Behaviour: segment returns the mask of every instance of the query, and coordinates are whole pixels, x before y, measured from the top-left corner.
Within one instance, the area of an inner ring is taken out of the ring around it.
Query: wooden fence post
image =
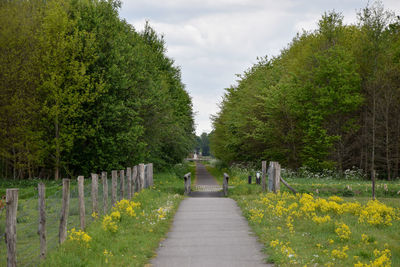
[[[147,170],[148,165],[146,164],[144,164],[144,179],[143,188],[147,188],[148,187],[148,183]]]
[[[112,170],[112,194],[111,203],[112,207],[114,207],[117,201],[117,178],[118,174],[117,170]]]
[[[45,201],[45,184],[43,183],[39,183],[38,186],[38,201],[39,217],[39,221],[38,232],[40,243],[40,257],[41,259],[45,259],[46,255],[46,251],[47,247],[46,240],[47,235],[46,230],[46,222]]]
[[[98,174],[91,173],[92,180],[91,189],[92,208],[92,214],[96,214],[97,216],[99,215],[98,202]]]
[[[108,185],[107,176],[107,172],[102,172],[102,176],[103,192],[103,213],[104,215],[107,214],[108,210]]]
[[[184,175],[184,187],[185,189],[184,193],[185,195],[189,195],[191,192],[191,174],[190,172]]]
[[[271,161],[269,165],[268,172],[268,191],[271,192],[277,193],[280,189],[280,185],[281,169],[280,164],[277,162],[273,162]]]
[[[79,202],[80,220],[80,226],[82,231],[86,230],[85,229],[85,205],[84,186],[84,176],[78,176],[78,192]]]
[[[281,171],[281,167],[279,163],[277,162],[273,162],[274,166],[274,170],[273,185],[273,192],[276,193],[280,191],[280,185]]]
[[[127,167],[126,175],[127,177],[127,198],[130,200],[132,197],[133,192],[132,191],[132,175],[131,168],[129,167]]]
[[[70,180],[68,179],[63,179],[63,186],[62,203],[62,207],[60,220],[59,231],[59,244],[63,243],[66,239],[67,235],[67,225],[69,208],[70,194]]]
[[[222,175],[224,175],[223,182],[223,192],[225,197],[228,196],[228,187],[229,175],[225,173]]]
[[[264,193],[266,190],[266,161],[262,161],[262,189]]]
[[[11,189],[6,189],[6,234],[7,256],[7,267],[16,267],[16,252],[17,254],[16,247],[17,236],[16,227],[17,223],[16,216],[17,218],[18,196],[18,189],[15,188]]]
[[[140,184],[139,189],[141,190],[137,190],[140,192],[143,189],[145,184],[144,185],[145,181],[145,166],[142,162],[141,165],[140,163],[138,168],[139,178],[139,186]]]
[[[132,169],[132,197],[134,193],[139,191],[140,185],[139,186],[138,171],[138,166],[134,166]],[[136,191],[135,189],[136,187]]]
[[[119,173],[119,181],[120,179],[119,188],[119,200],[121,200],[125,198],[125,170],[120,170]]]
[[[153,178],[153,163],[149,163],[148,165],[147,163],[147,175],[148,187],[150,187],[154,185]]]

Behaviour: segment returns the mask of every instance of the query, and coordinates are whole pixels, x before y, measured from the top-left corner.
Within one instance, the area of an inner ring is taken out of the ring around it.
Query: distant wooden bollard
[[[189,195],[191,192],[191,174],[190,172],[184,175],[184,182],[185,190],[184,194],[187,195]]]
[[[224,196],[228,196],[228,187],[229,175],[225,173],[224,172],[223,187],[223,192]]]

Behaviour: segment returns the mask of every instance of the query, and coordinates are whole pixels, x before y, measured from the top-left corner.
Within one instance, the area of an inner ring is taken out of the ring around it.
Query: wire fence
[[[18,266],[37,266],[41,263],[40,254],[39,223],[39,208],[38,191],[37,188],[33,196],[25,199],[19,199],[18,202],[16,224],[17,235],[16,244],[16,257]],[[59,231],[62,203],[63,189],[59,185],[57,189],[54,193],[54,188],[46,188],[46,192],[51,192],[51,194],[45,197],[46,229],[46,240],[47,254],[59,246]],[[67,227],[68,231],[73,228],[80,229],[80,210],[78,184],[76,180],[70,180],[69,205]],[[85,221],[86,227],[94,220],[93,215],[92,188],[92,179],[88,178],[84,180]],[[0,214],[0,236],[2,241],[0,243],[0,266],[7,266],[7,247],[5,242],[6,234],[6,213],[5,209]],[[122,177],[124,178],[123,186],[121,186],[122,180],[119,171],[117,178],[117,202],[122,198],[122,190],[124,193],[124,198],[128,198],[128,181],[127,173],[125,170]],[[103,184],[100,174],[98,177],[98,198],[97,196],[99,216],[104,215],[104,204]],[[112,181],[111,176],[108,176],[107,199],[107,208],[106,213],[110,213],[112,206]],[[151,173],[145,173],[144,180],[147,181],[151,174],[151,180],[153,175],[151,167]],[[137,172],[137,177],[131,177],[132,181],[139,181],[139,172]],[[132,194],[140,189],[134,183]]]

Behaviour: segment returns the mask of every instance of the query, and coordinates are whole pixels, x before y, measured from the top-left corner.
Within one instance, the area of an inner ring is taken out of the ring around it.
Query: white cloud
[[[367,5],[368,0],[309,0],[305,1],[289,0],[172,0],[165,1],[149,0],[134,0],[123,3],[120,15],[133,25],[139,30],[143,29],[145,21],[149,20],[152,27],[159,33],[163,33],[167,46],[167,53],[182,68],[182,79],[193,98],[194,109],[198,112],[196,116],[197,134],[211,130],[210,114],[215,114],[218,110],[217,104],[221,99],[224,89],[235,83],[237,73],[241,73],[255,63],[257,57],[276,55],[286,46],[299,31],[316,29],[318,20],[325,11],[334,10],[343,13],[346,23],[354,23],[356,19],[356,12]],[[399,13],[400,1],[396,0],[387,0],[383,2],[386,7]]]

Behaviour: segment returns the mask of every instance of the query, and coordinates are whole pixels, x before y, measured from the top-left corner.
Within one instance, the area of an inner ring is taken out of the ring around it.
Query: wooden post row
[[[85,229],[85,205],[84,186],[84,177],[82,176],[78,176],[78,192],[79,202],[80,220],[80,227],[83,232]]]
[[[119,200],[121,200],[125,198],[125,172],[124,170],[120,170],[120,189]]]
[[[128,167],[126,172],[127,180],[127,198],[130,200],[131,199],[133,194],[132,187],[132,171],[130,167]]]
[[[114,207],[117,201],[117,174],[118,174],[116,170],[113,170],[112,173],[112,192],[111,205]]]
[[[7,189],[6,192],[6,239],[5,239],[7,247],[7,267],[16,267],[16,245],[17,237],[16,226],[17,222],[16,217],[17,219],[18,196],[18,189]]]
[[[103,213],[104,215],[107,214],[108,208],[108,187],[107,176],[107,172],[102,172],[101,177],[102,177],[103,191]]]
[[[91,194],[92,204],[92,214],[96,214],[97,215],[99,214],[98,203],[98,174],[93,174],[93,173],[91,174],[92,180]]]
[[[66,239],[67,235],[67,225],[69,208],[70,194],[70,180],[68,179],[63,179],[63,186],[62,201],[62,205],[60,221],[59,230],[59,244],[63,243]]]
[[[41,259],[45,259],[46,255],[47,243],[46,220],[45,203],[45,184],[43,183],[39,183],[38,186],[38,200],[39,220],[38,232],[40,243],[40,257]]]

